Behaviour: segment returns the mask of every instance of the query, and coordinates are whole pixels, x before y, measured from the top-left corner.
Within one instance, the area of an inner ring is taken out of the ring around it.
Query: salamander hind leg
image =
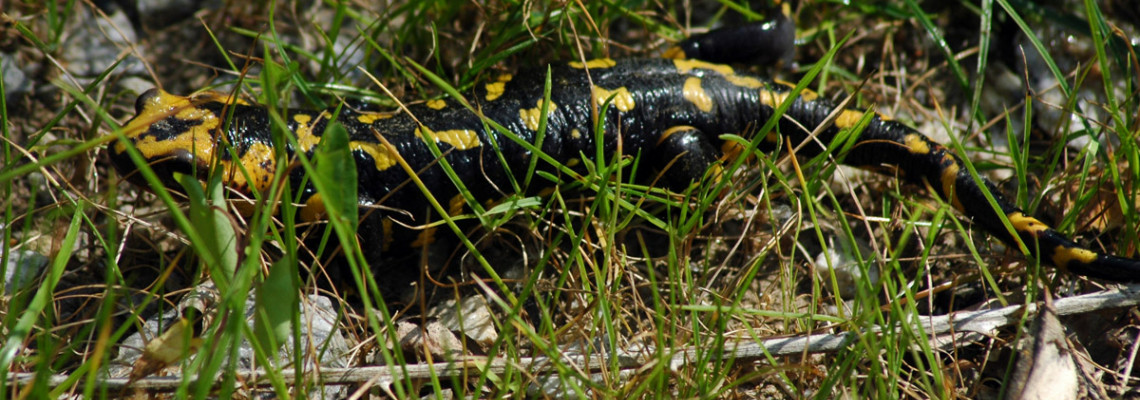
[[[720,153],[713,145],[703,132],[693,127],[681,125],[665,129],[661,134],[651,155],[653,164],[661,173],[661,178],[667,188],[676,192],[681,192],[693,184],[699,182],[708,174],[717,174],[719,169],[714,164],[720,158]]]

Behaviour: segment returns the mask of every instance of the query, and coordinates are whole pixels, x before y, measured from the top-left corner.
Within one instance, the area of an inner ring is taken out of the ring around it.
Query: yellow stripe
[[[1095,252],[1085,249],[1073,247],[1068,247],[1060,245],[1054,248],[1052,260],[1054,265],[1067,269],[1072,261],[1076,261],[1084,265],[1092,264],[1096,260],[1098,256]]]
[[[433,131],[425,127],[416,128],[415,135],[422,138],[425,129],[436,141],[446,143],[458,150],[467,150],[481,146],[478,133],[472,130],[462,130],[462,129],[438,131]]]
[[[761,104],[769,107],[776,108],[786,100],[790,92],[780,92],[764,89],[759,91],[759,100]]]
[[[1036,237],[1042,232],[1049,230],[1049,226],[1033,217],[1027,216],[1020,212],[1014,212],[1006,215],[1010,222],[1017,231],[1021,233],[1026,233]]]
[[[300,208],[300,217],[302,221],[310,222],[319,220],[327,212],[320,193],[315,193],[306,200],[304,207]]]
[[[735,75],[733,68],[727,65],[715,64],[699,60],[675,59],[674,62],[675,67],[679,73],[686,74],[695,69],[701,69],[714,71],[725,76]]]
[[[701,82],[700,78],[694,77],[690,77],[686,79],[683,88],[683,97],[695,105],[699,109],[704,112],[710,112],[713,106],[713,102],[711,98],[704,90],[701,86]]]
[[[362,151],[368,154],[374,160],[376,171],[383,171],[395,165],[396,161],[389,152],[387,148],[381,144],[358,141],[349,142],[350,150],[357,151]]]
[[[411,247],[416,248],[421,248],[431,244],[435,242],[435,238],[434,236],[437,228],[431,227],[421,230],[417,237],[410,245]]]
[[[464,209],[466,205],[466,201],[462,194],[457,194],[450,199],[449,204],[449,208],[448,212],[450,216],[457,216],[463,213]]]
[[[502,74],[497,77],[496,81],[485,85],[487,93],[485,97],[486,101],[493,101],[502,95],[505,90],[505,84],[510,81],[513,77],[511,74]]]
[[[965,213],[965,209],[956,192],[956,181],[960,168],[956,161],[949,154],[945,154],[943,161],[944,166],[941,175],[942,190],[948,201],[950,201],[953,207]],[[947,160],[949,158],[949,164]]]
[[[856,110],[843,110],[840,115],[836,119],[835,126],[841,129],[848,129],[856,126],[866,113]]]
[[[599,105],[603,104],[612,97],[611,105],[622,112],[627,112],[633,109],[635,106],[634,98],[630,92],[626,87],[620,87],[613,90],[608,90],[594,85],[592,90],[595,102]]]
[[[533,131],[537,131],[539,129],[540,121],[540,116],[543,104],[543,100],[539,99],[535,108],[531,109],[520,109],[520,117],[526,126]],[[552,114],[557,108],[556,104],[551,101],[547,109],[548,115]]]
[[[608,68],[612,67],[616,65],[616,61],[612,59],[608,58],[600,58],[587,61],[585,64],[577,61],[569,62],[568,65],[574,68],[581,69],[585,68],[590,69],[599,69]]]
[[[931,150],[927,141],[920,135],[912,133],[904,136],[904,141],[910,153],[915,154],[929,154]]]

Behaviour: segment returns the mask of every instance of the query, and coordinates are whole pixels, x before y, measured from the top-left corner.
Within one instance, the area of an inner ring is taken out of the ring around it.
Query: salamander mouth
[[[176,175],[188,175],[198,177],[204,177],[209,170],[209,165],[199,165],[191,152],[181,149],[177,149],[164,156],[146,159],[149,167],[154,173],[163,186],[170,188],[181,188],[181,184],[175,179]],[[143,173],[129,157],[125,154],[119,157],[114,157],[115,168],[123,174],[123,178],[132,183],[141,187],[150,187]]]

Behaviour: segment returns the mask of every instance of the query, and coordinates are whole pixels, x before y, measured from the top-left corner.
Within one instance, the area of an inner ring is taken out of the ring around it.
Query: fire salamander
[[[334,111],[293,110],[286,116],[288,127],[296,136],[296,144],[284,149],[290,157],[311,156],[329,122],[335,120],[346,127],[358,171],[359,205],[411,211],[407,213],[384,212],[379,223],[361,225],[362,242],[389,244],[393,220],[407,219],[426,208],[425,190],[454,213],[462,213],[467,202],[439,164],[446,161],[478,202],[493,201],[512,191],[512,180],[522,183],[534,153],[490,126],[490,120],[528,143],[538,142],[540,127],[546,125],[538,147],[555,161],[580,168],[582,159],[596,154],[600,145],[606,158],[618,151],[644,159],[665,171],[668,186],[679,189],[702,178],[722,161],[721,134],[759,135],[760,149],[771,151],[781,142],[799,148],[797,155],[810,156],[823,152],[841,130],[851,129],[866,117],[870,120],[846,153],[837,156],[846,164],[872,169],[890,167],[911,183],[928,184],[940,196],[1004,243],[1016,244],[1014,233],[1041,260],[1080,275],[1119,281],[1140,281],[1140,262],[1085,249],[1012,204],[987,180],[979,187],[955,154],[912,128],[882,115],[847,108],[829,121],[834,104],[807,90],[790,100],[791,86],[740,73],[728,65],[712,63],[757,55],[756,46],[788,36],[787,26],[774,28],[769,24],[694,37],[660,59],[600,59],[549,66],[552,93],[543,101],[547,68],[496,76],[463,95],[474,111],[453,98],[432,100],[390,112],[357,111],[344,106],[334,117]],[[267,190],[277,169],[290,167],[276,164],[268,110],[212,91],[184,97],[153,89],[138,97],[135,117],[124,126],[125,136],[161,177],[176,171],[206,173],[214,165],[222,166],[228,186],[242,193]],[[294,188],[301,187],[302,218],[314,219],[322,209],[321,194],[304,182],[303,168],[292,168],[287,175]],[[116,168],[129,177],[136,169],[122,141],[110,150]],[[749,132],[763,125],[787,99],[792,102],[773,132]],[[409,176],[401,161],[417,173],[426,190],[407,184]],[[426,229],[411,244],[419,247],[433,240]],[[426,142],[433,139],[443,155],[440,161]],[[992,208],[982,191],[991,192],[999,207]],[[1008,231],[999,215],[1009,220],[1015,232]],[[605,135],[593,134],[600,120]],[[538,169],[557,170],[541,161]]]

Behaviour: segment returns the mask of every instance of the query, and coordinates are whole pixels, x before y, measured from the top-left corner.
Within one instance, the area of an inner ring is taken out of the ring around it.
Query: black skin
[[[678,61],[667,59],[634,59],[603,62],[586,68],[563,65],[549,65],[550,97],[540,149],[555,161],[569,165],[585,157],[592,160],[597,151],[595,121],[604,120],[603,154],[608,160],[620,149],[626,155],[642,155],[664,173],[664,185],[677,191],[706,178],[707,170],[722,159],[720,135],[728,132],[756,138],[762,151],[772,151],[777,142],[799,148],[797,155],[812,156],[821,153],[843,129],[851,127],[865,113],[853,109],[809,139],[809,133],[826,122],[836,106],[810,92],[796,97],[777,125],[778,141],[768,132],[753,132],[771,118],[790,86],[728,71],[725,66],[704,63],[680,69]],[[343,107],[336,118],[346,127],[352,142],[371,144],[388,143],[417,174],[429,193],[445,206],[459,192],[455,183],[445,175],[440,163],[448,163],[477,201],[495,200],[516,192],[534,155],[518,142],[536,143],[536,116],[528,124],[520,110],[538,109],[548,75],[547,67],[521,72],[501,86],[501,92],[484,83],[464,97],[486,120],[453,99],[409,105],[404,111],[366,123],[360,119],[367,114]],[[845,164],[879,170],[887,167],[912,183],[925,184],[997,238],[1014,245],[1016,241],[999,216],[1004,215],[1013,223],[1017,235],[1037,258],[1081,275],[1120,281],[1140,281],[1140,261],[1087,251],[1013,205],[987,180],[980,187],[953,153],[903,124],[873,113],[852,148],[836,157]],[[411,241],[411,233],[400,234],[381,228],[384,217],[415,226],[433,218],[424,192],[409,183],[409,174],[394,162],[381,169],[367,151],[354,151],[359,181],[359,203],[363,206],[378,205],[408,213],[377,211],[363,221],[359,232],[365,244],[389,241]],[[680,48],[685,57],[704,56],[725,61],[733,54],[754,59],[764,43],[776,43],[772,55],[787,52],[790,22],[779,21],[714,32],[682,42]],[[216,152],[222,160],[239,160],[254,144],[272,145],[266,108],[215,101],[195,105],[220,116],[233,112],[225,137],[234,147],[236,158],[227,151]],[[422,127],[438,132],[468,130],[479,143],[461,149],[439,140],[440,160],[416,131]],[[191,122],[172,117],[128,134],[136,143],[149,136],[161,141],[178,136]],[[153,158],[160,171],[175,170],[208,170],[187,151]],[[318,138],[327,126],[319,111],[293,110],[286,118],[295,133],[306,126],[294,117],[307,116],[314,121],[310,129]],[[302,186],[304,170],[295,167],[288,176],[294,187],[302,187],[302,203],[316,192],[311,186]],[[146,104],[160,98],[156,91],[140,96],[139,114],[143,115]],[[115,152],[118,167],[127,174],[135,168],[121,153]],[[536,192],[553,184],[537,177],[526,192]],[[598,98],[592,87],[629,94]],[[491,120],[516,136],[512,139],[487,126]],[[537,162],[538,169],[557,175],[561,172],[547,162]],[[982,190],[991,192],[1000,210],[991,207]],[[685,86],[698,79],[700,90],[693,92]],[[247,169],[257,169],[257,161],[245,164]],[[285,150],[292,157],[299,151],[291,147]]]

